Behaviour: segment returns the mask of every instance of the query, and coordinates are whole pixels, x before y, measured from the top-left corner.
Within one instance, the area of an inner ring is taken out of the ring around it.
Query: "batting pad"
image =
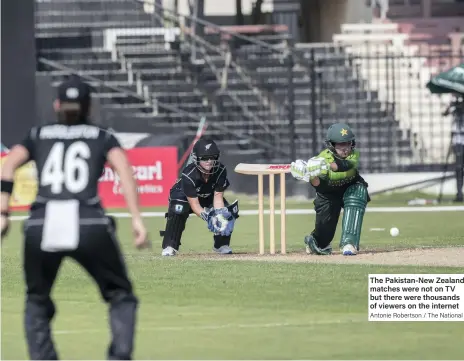
[[[359,250],[359,246],[362,228],[363,220],[367,204],[368,196],[367,188],[361,184],[353,184],[345,191],[344,198],[344,212],[342,222],[342,233],[340,241],[340,248],[342,248],[349,243]]]
[[[76,200],[68,200],[64,201],[51,201],[47,202],[46,206],[44,223],[42,236],[41,249],[44,251],[48,252],[71,251],[77,249],[79,242],[79,202]]]

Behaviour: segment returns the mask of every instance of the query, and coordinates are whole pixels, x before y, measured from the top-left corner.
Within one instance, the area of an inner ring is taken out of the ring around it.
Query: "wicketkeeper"
[[[189,215],[193,213],[205,221],[208,229],[214,233],[214,243],[213,250],[220,254],[231,254],[230,242],[235,222],[238,217],[238,200],[229,205],[224,198],[224,192],[230,185],[227,175],[226,167],[219,162],[220,152],[218,147],[213,140],[201,138],[195,145],[192,152],[191,162],[184,168],[181,176],[170,190],[169,207],[166,216],[167,220],[165,230],[159,233],[163,237],[162,248],[162,256],[174,256],[178,253],[181,242],[181,238]]]
[[[315,228],[311,234],[305,237],[304,241],[306,245],[307,252],[318,255],[328,255],[332,253],[331,243],[335,233],[341,210],[343,207],[342,233],[339,245],[343,255],[356,255],[359,250],[359,247],[363,218],[367,204],[370,200],[367,189],[368,185],[358,173],[358,168],[360,153],[355,148],[355,136],[349,125],[338,123],[330,126],[328,130],[325,142],[326,147],[321,153],[307,161],[297,160],[291,164],[291,170],[292,176],[299,180],[303,180],[310,183],[316,190],[317,194],[314,203],[316,214]]]

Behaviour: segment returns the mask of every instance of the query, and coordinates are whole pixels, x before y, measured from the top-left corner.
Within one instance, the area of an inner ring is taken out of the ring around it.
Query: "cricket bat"
[[[186,165],[190,164],[192,161],[192,151],[194,146],[204,133],[207,127],[206,121],[206,117],[202,117],[199,122],[197,130],[196,135],[192,142],[184,153],[181,159],[178,164],[178,171],[180,171],[188,156],[188,160]]]

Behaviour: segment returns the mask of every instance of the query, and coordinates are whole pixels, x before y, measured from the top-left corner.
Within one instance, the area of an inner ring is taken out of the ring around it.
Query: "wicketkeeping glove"
[[[214,208],[205,208],[205,209],[200,215],[202,219],[206,221],[208,230],[216,234],[218,234],[217,226],[216,211]]]
[[[210,221],[211,223],[211,218],[215,215],[215,211],[214,208],[204,208],[204,210],[205,211],[201,212],[200,217],[201,218],[209,225]]]
[[[226,236],[230,236],[233,231],[235,223],[235,219],[232,214],[227,207],[221,208],[215,209],[215,215],[211,218],[212,222],[212,232],[219,235]]]
[[[202,219],[206,221],[208,230],[212,232],[217,235],[230,235],[233,229],[235,220],[230,212],[225,207],[217,209],[211,208],[206,208],[200,215]]]

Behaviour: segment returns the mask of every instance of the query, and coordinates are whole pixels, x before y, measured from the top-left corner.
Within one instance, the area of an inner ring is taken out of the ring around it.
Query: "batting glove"
[[[316,177],[323,178],[327,177],[330,167],[330,165],[326,162],[325,158],[319,157],[313,157],[308,160],[307,165],[307,173],[309,177],[309,179],[313,179]]]
[[[291,174],[295,179],[299,180],[303,180],[307,182],[309,182],[309,178],[308,174],[307,163],[304,161],[299,159],[294,162],[291,163]]]

